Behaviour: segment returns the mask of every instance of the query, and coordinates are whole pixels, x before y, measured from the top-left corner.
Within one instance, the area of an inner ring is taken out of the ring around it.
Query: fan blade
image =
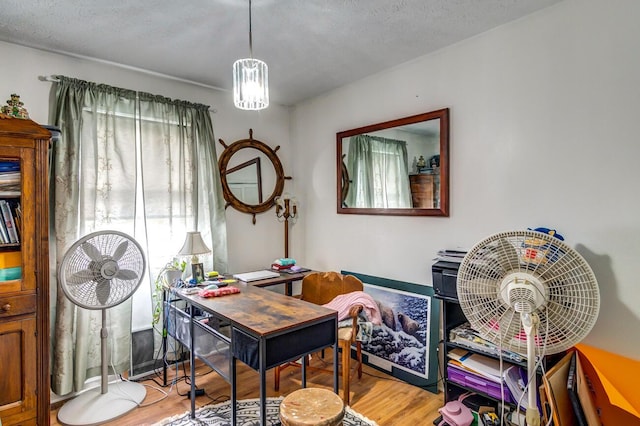
[[[519,258],[518,254],[515,247],[508,241],[502,238],[496,241],[498,241],[497,261],[504,272],[508,272],[518,270],[520,265]]]
[[[88,269],[86,269],[74,273],[66,278],[66,284],[77,285],[83,284],[94,279],[95,275],[93,271]]]
[[[96,285],[96,296],[100,304],[104,305],[108,302],[111,291],[110,280],[103,280]]]
[[[117,247],[112,257],[112,259],[116,261],[120,260],[122,256],[126,253],[128,246],[128,241],[124,241]]]
[[[99,250],[92,244],[88,242],[84,242],[81,246],[83,250],[93,261],[98,262],[102,261],[103,258]]]
[[[137,272],[131,270],[121,269],[116,273],[117,274],[113,277],[124,280],[133,280],[138,278],[138,276]]]

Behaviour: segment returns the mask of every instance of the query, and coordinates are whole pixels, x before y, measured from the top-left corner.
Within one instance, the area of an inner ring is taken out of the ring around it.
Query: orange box
[[[11,268],[15,267],[22,266],[22,253],[19,251],[13,251],[9,252],[0,252],[0,268]]]

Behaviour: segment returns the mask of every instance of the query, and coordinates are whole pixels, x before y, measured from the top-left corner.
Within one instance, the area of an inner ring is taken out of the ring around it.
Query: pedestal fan
[[[68,402],[59,410],[58,419],[61,423],[68,425],[93,425],[102,423],[120,416],[137,407],[147,394],[145,388],[141,384],[126,381],[109,384],[108,379],[107,309],[122,303],[132,295],[140,284],[145,270],[145,259],[140,245],[126,234],[115,231],[100,231],[85,236],[73,244],[65,254],[58,270],[58,276],[62,289],[67,297],[75,304],[85,309],[102,310],[101,347],[101,388],[87,391]]]
[[[459,268],[457,282],[457,291],[462,310],[471,325],[482,337],[499,344],[504,348],[527,355],[528,383],[528,406],[526,410],[526,421],[528,426],[536,426],[541,423],[536,400],[537,391],[535,370],[536,354],[552,354],[567,350],[585,337],[595,324],[599,311],[599,289],[591,268],[580,254],[557,238],[549,234],[530,230],[498,233],[479,242],[466,254]]]

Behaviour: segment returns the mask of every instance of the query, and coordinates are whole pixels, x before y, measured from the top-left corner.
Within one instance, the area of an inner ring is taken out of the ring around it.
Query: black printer
[[[443,299],[458,300],[457,289],[457,275],[460,264],[455,262],[442,261],[438,261],[432,265],[432,272],[433,286],[435,294],[435,297]]]

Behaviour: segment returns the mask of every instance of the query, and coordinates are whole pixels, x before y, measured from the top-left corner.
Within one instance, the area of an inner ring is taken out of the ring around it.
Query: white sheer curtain
[[[141,305],[136,304],[136,314],[143,310],[143,317],[151,319],[153,285],[156,275],[181,247],[187,230],[200,230],[215,254],[215,266],[226,271],[227,257],[224,206],[217,168],[213,129],[207,107],[65,77],[57,76],[59,80],[55,87],[55,104],[52,109],[53,123],[61,128],[61,139],[52,151],[52,236],[56,239],[51,248],[52,265],[59,265],[67,249],[80,237],[96,230],[117,230],[133,236],[145,249],[149,270],[138,292],[146,295]],[[52,389],[56,394],[63,395],[83,389],[86,379],[100,375],[100,342],[101,312],[75,307],[59,289],[52,299]],[[132,304],[130,300],[108,311],[110,365],[118,374],[129,369],[132,319]]]
[[[347,161],[347,167],[351,181],[345,202],[348,207],[357,208],[412,208],[409,178],[407,149],[404,141],[366,135],[358,135],[350,139]]]

